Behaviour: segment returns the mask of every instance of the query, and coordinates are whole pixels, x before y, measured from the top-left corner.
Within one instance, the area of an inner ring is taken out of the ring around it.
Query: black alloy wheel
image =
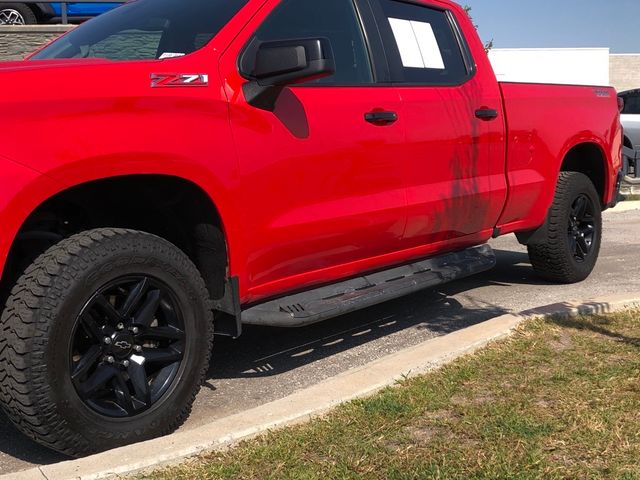
[[[569,220],[568,232],[570,245],[574,258],[577,262],[584,262],[592,252],[596,235],[595,207],[591,199],[587,195],[581,194],[575,200],[572,205]]]
[[[177,374],[184,356],[185,342],[184,324],[181,311],[169,288],[156,279],[144,276],[135,278],[121,277],[95,293],[78,317],[70,346],[71,376],[76,390],[83,401],[98,413],[113,418],[134,416],[150,408],[161,399],[168,390]]]

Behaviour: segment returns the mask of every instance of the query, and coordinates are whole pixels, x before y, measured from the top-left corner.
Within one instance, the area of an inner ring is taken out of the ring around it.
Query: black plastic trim
[[[361,27],[364,35],[366,46],[368,50],[374,77],[374,85],[368,84],[363,86],[379,86],[382,84],[389,83],[391,78],[389,65],[381,35],[379,30],[374,12],[368,0],[354,0],[354,4],[361,23]]]
[[[241,310],[239,288],[239,278],[236,276],[225,279],[224,296],[220,299],[212,300],[212,310],[217,314],[214,316],[215,324],[214,334],[218,336],[226,336],[234,338],[240,337],[242,333]]]
[[[428,288],[462,278],[491,269],[496,265],[496,258],[490,246],[486,244],[480,246],[442,255],[407,265],[393,268],[376,273],[364,274],[359,277],[273,300],[248,308],[242,312],[242,322],[246,324],[279,327],[297,327],[309,325],[397,298]]]
[[[458,21],[451,10],[446,10],[446,13],[462,54],[469,80],[475,77],[476,71],[476,63],[473,57],[471,50],[465,37],[463,34]]]
[[[605,208],[604,210],[610,209],[615,207],[620,202],[621,198],[621,191],[622,183],[624,179],[624,172],[620,171],[617,177],[613,199]]]

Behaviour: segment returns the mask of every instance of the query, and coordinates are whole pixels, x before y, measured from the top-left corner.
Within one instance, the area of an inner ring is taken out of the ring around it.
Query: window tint
[[[260,42],[316,37],[324,37],[330,40],[335,58],[336,68],[335,75],[314,81],[310,84],[353,85],[371,83],[373,79],[368,54],[359,20],[352,0],[284,0],[270,15],[257,30],[255,38]]]
[[[458,39],[454,31],[447,12],[420,5],[391,0],[379,0],[378,14],[381,21],[381,28],[386,49],[388,50],[393,83],[409,83],[433,85],[448,85],[461,83],[468,77],[468,73]]]
[[[631,93],[622,95],[623,100],[624,98],[625,104],[624,109],[622,113],[625,114],[640,114],[640,91]]]
[[[104,58],[112,60],[138,60],[175,57],[189,54],[207,44],[229,20],[246,4],[248,0],[136,0],[108,12],[78,27],[34,56],[33,59],[64,58]]]

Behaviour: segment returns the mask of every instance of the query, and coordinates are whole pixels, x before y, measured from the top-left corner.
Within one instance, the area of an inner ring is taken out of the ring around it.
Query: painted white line
[[[0,476],[0,480],[14,480],[71,479],[90,480],[108,478],[177,463],[195,455],[222,448],[273,429],[303,422],[320,415],[341,403],[370,395],[407,377],[424,373],[509,335],[525,320],[536,317],[558,315],[567,317],[580,314],[605,313],[640,307],[640,293],[636,295],[613,296],[586,302],[566,302],[526,311],[518,315],[504,315],[423,343],[348,371],[287,397],[191,430],[84,458],[36,468],[18,473]]]

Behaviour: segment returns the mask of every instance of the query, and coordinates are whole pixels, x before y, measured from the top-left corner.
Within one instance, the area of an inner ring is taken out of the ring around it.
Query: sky
[[[640,53],[640,0],[456,0],[459,4],[472,6],[471,14],[483,40],[487,41],[493,39],[495,48],[552,47],[609,47],[612,53]]]

